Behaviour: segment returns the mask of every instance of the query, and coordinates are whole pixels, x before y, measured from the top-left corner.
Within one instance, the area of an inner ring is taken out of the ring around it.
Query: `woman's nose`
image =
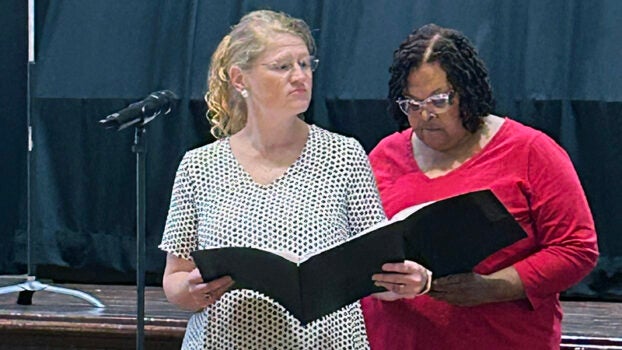
[[[420,113],[424,121],[428,121],[438,116],[435,113],[431,112],[429,112],[425,107],[421,109]]]
[[[293,80],[299,80],[309,78],[310,76],[306,70],[299,64],[294,64],[294,65],[290,73],[291,73],[290,78]]]

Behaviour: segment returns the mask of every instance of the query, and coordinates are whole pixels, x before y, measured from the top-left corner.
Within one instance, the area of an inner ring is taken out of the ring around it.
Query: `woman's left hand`
[[[429,296],[448,303],[459,306],[474,306],[494,302],[510,301],[525,298],[525,292],[521,281],[516,271],[513,267],[509,267],[489,275],[482,275],[474,273],[464,273],[451,275],[436,279],[432,282],[432,286]]]
[[[444,301],[451,304],[459,306],[473,306],[485,303],[490,302],[492,291],[490,285],[483,276],[475,273],[463,273],[446,276],[439,278],[432,282],[432,289],[429,293],[430,296],[438,300]]]
[[[424,291],[429,278],[433,278],[428,273],[426,268],[412,261],[407,260],[401,263],[387,263],[382,266],[382,271],[388,273],[375,274],[371,277],[376,286],[384,287],[388,291],[371,294],[372,296],[385,301],[391,301],[404,298],[413,298]]]

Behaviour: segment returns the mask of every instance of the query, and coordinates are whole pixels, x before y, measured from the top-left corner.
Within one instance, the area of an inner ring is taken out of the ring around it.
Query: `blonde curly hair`
[[[240,22],[232,27],[231,32],[222,39],[212,56],[208,76],[208,92],[204,95],[208,108],[206,116],[211,124],[211,133],[217,138],[223,138],[234,134],[245,126],[247,118],[246,102],[235,90],[230,83],[229,68],[235,65],[244,70],[250,68],[258,56],[264,52],[272,37],[277,33],[291,34],[301,38],[312,56],[315,52],[315,43],[308,26],[303,20],[292,17],[284,13],[267,10],[257,10],[249,13],[241,18]]]

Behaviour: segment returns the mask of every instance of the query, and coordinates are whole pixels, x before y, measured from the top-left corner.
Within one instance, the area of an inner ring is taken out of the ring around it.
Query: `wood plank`
[[[564,317],[562,325],[562,349],[577,350],[600,349],[622,349],[622,303],[610,302],[588,301],[563,301],[562,304],[564,312]]]
[[[107,307],[96,308],[79,298],[45,291],[35,292],[32,298],[32,305],[20,305],[16,303],[18,293],[0,295],[0,349],[126,349],[135,348],[136,340],[136,313],[137,295],[135,286],[86,285],[68,284],[61,287],[81,290],[99,299]],[[190,313],[178,309],[167,301],[161,287],[145,287],[145,315],[144,344],[146,349],[179,349]]]
[[[76,349],[125,349],[134,347],[136,330],[136,308],[137,298],[135,286],[67,284],[59,286],[83,291],[97,298],[105,304],[105,308],[96,308],[79,298],[45,291],[35,292],[32,299],[32,305],[20,305],[16,303],[18,293],[0,295],[0,349],[66,349],[71,346]],[[622,303],[589,301],[562,301],[564,311],[562,349],[575,350],[602,349],[622,349]],[[179,349],[186,325],[191,313],[179,309],[167,301],[161,287],[145,287],[145,347],[157,349]]]

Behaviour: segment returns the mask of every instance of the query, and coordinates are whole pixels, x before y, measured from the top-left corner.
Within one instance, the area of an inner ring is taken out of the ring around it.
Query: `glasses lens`
[[[448,104],[449,100],[447,95],[443,95],[445,96],[433,96],[430,100],[431,104],[436,108],[445,108]]]
[[[421,110],[424,104],[425,103],[415,101],[413,100],[407,100],[408,102],[408,107],[410,112],[417,112]]]
[[[429,97],[428,102],[430,105],[430,111],[437,113],[442,113],[446,111],[449,107],[451,103],[451,93],[444,93]]]
[[[274,62],[267,64],[262,64],[265,66],[269,69],[276,72],[282,73],[286,73],[292,70],[293,66],[292,63],[288,62]]]

